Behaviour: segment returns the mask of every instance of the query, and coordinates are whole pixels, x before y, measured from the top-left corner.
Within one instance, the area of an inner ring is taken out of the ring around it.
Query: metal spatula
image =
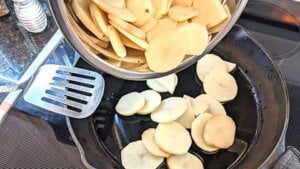
[[[76,118],[85,118],[91,115],[95,110],[99,104],[102,98],[104,90],[104,80],[102,76],[98,73],[87,70],[76,68],[72,68],[64,66],[54,65],[43,65],[40,69],[31,83],[27,89],[25,89],[24,100],[29,103],[49,111],[71,117]]]

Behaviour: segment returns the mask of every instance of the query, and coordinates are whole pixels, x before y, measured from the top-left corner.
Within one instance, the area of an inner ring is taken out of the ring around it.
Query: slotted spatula
[[[102,98],[105,86],[103,77],[99,74],[95,72],[78,68],[55,65],[43,65],[39,70],[29,86],[24,93],[24,100],[29,103],[44,109],[55,113],[64,115],[69,117],[78,118],[85,118],[91,115],[95,110],[99,104]]]

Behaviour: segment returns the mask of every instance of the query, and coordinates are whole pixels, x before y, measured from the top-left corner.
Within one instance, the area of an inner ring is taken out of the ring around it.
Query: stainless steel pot
[[[203,54],[196,56],[192,57],[188,59],[182,63],[176,68],[167,72],[162,73],[148,72],[142,72],[127,70],[120,68],[118,68],[106,62],[87,48],[85,45],[76,34],[67,17],[67,11],[66,6],[64,0],[49,0],[50,5],[54,16],[56,20],[58,25],[65,37],[68,41],[82,57],[86,61],[96,68],[114,76],[124,79],[136,80],[140,80],[159,77],[171,73],[178,72],[190,66],[196,62],[200,58],[205,54],[211,51],[229,31],[231,29],[238,19],[246,5],[249,0],[228,0],[227,3],[228,4],[232,14],[232,17],[228,25],[221,31],[213,37]]]

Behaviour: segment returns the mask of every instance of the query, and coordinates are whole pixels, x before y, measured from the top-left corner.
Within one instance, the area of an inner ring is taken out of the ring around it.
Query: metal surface
[[[238,19],[246,5],[249,0],[229,0],[227,1],[232,12],[232,16],[231,20],[227,26],[215,36],[212,39],[205,50],[202,55],[192,57],[188,59],[182,63],[176,68],[170,71],[164,73],[144,72],[140,72],[127,70],[116,67],[106,62],[87,48],[85,45],[76,34],[67,17],[67,11],[64,1],[60,0],[50,0],[49,3],[51,7],[54,16],[61,30],[69,42],[82,57],[89,63],[98,69],[106,72],[120,78],[124,79],[139,80],[159,77],[168,74],[175,72],[178,72],[194,64],[200,58],[205,54],[212,50],[219,42],[229,31],[233,26]]]
[[[43,65],[39,70],[36,76],[30,85],[28,89],[25,90],[24,95],[24,100],[27,102],[44,109],[55,113],[64,115],[69,117],[78,118],[85,118],[91,115],[95,110],[99,104],[102,98],[104,89],[104,80],[101,75],[95,72],[87,70],[76,68],[72,68],[64,66],[54,65]]]
[[[221,55],[224,59],[237,63],[239,69],[233,74],[237,81],[239,88],[239,92],[237,98],[232,102],[225,104],[226,111],[233,118],[237,125],[237,133],[235,143],[230,149],[219,152],[215,154],[207,154],[192,146],[191,151],[199,155],[204,161],[205,168],[241,168],[245,169],[262,168],[270,168],[278,156],[280,145],[284,145],[284,136],[287,128],[289,111],[289,104],[286,86],[277,68],[268,54],[259,46],[255,42],[241,26],[235,26],[231,31],[216,47],[213,52]],[[105,91],[103,100],[93,116],[82,120],[70,119],[72,129],[81,145],[84,150],[84,154],[82,154],[93,167],[106,169],[121,168],[120,159],[120,151],[127,144],[132,141],[140,139],[140,135],[146,128],[155,127],[156,124],[151,122],[150,117],[144,116],[122,117],[115,113],[114,107],[120,97],[125,93],[132,91],[141,91],[147,88],[144,82],[136,82],[119,79],[108,75],[104,75],[105,81],[110,88]],[[176,97],[184,94],[188,94],[194,97],[198,95],[202,92],[201,85],[195,76],[195,66],[179,73],[179,83],[175,93]],[[165,98],[171,96],[167,94],[162,96]]]

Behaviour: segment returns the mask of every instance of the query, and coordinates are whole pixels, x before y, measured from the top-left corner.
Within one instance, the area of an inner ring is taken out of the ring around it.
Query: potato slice
[[[203,83],[203,86],[204,90],[207,94],[212,96],[221,102],[224,102],[232,100],[237,96],[238,88],[237,84],[233,76],[226,72],[215,70],[213,70],[205,76]]]
[[[89,5],[88,1],[84,0],[73,0],[72,3],[72,7],[74,11],[74,12],[78,18],[88,30],[94,34],[97,37],[102,40],[108,40],[106,39],[104,34],[94,23],[91,18],[89,7]]]
[[[188,129],[192,128],[191,127],[192,122],[196,119],[195,118],[191,103],[190,102],[190,97],[185,95],[184,97],[183,97],[187,104],[187,109],[183,115],[176,120],[176,122],[180,123],[182,126]]]
[[[205,26],[206,26],[209,28],[213,27],[217,25],[227,18],[228,16],[221,3],[220,0],[194,0],[193,3],[193,7],[197,9],[198,9],[199,13],[199,15],[198,15],[192,19],[192,22]]]
[[[203,113],[207,111],[209,108],[209,104],[208,104],[204,102],[199,99],[197,99],[191,98],[190,100],[191,104],[194,114],[194,116],[198,116],[198,115]]]
[[[187,153],[183,155],[172,155],[171,157],[167,158],[167,165],[169,169],[204,169],[204,167],[201,160],[197,157],[194,155],[190,153]]]
[[[123,44],[127,47],[138,50],[143,51],[144,51],[146,50],[142,48],[137,45],[122,34],[119,34]]]
[[[158,125],[155,134],[155,140],[158,146],[163,150],[168,153],[178,155],[186,154],[191,146],[192,142],[189,132],[182,126],[178,123],[176,122],[173,122],[169,123],[162,123]]]
[[[163,87],[167,89],[170,94],[174,94],[178,81],[178,78],[176,74],[174,73],[172,74],[158,78],[154,79],[159,83],[163,86]]]
[[[159,157],[169,157],[170,155],[170,154],[163,151],[157,144],[154,137],[156,129],[152,128],[148,128],[150,129],[145,130],[142,135],[142,137],[141,135],[142,141],[146,149],[153,155]]]
[[[122,164],[125,169],[154,169],[160,166],[164,159],[161,157],[157,157],[148,152],[144,146],[141,140],[137,141],[135,141],[130,143],[125,147],[122,149],[121,154],[121,158]]]
[[[191,135],[194,142],[198,147],[207,152],[214,152],[218,150],[218,148],[208,145],[205,141],[203,136],[204,132],[204,128],[208,120],[213,117],[213,115],[208,113],[201,113],[193,122],[191,128]]]
[[[108,0],[92,0],[98,7],[107,13],[113,15],[122,19],[129,22],[135,22],[137,20],[137,16],[128,10],[129,9],[123,8],[118,8],[106,2]],[[87,0],[86,2],[88,2]]]
[[[148,32],[147,33],[147,39],[149,42],[158,34],[162,34],[166,32],[168,32],[172,30],[175,30],[177,26],[177,22],[174,21],[169,18],[163,18],[159,20],[158,19],[156,26]]]
[[[187,109],[187,104],[183,98],[177,97],[171,97],[162,101],[162,102],[158,108],[158,109],[154,111],[151,115],[151,119],[155,122],[160,123],[166,123],[174,121],[184,114],[184,113]]]
[[[179,22],[185,21],[194,17],[198,15],[198,10],[191,7],[177,6],[173,6],[173,8],[172,6],[168,12],[168,16],[172,19]]]
[[[107,33],[111,43],[114,50],[117,55],[118,56],[122,58],[126,57],[127,54],[126,49],[122,42],[118,32],[111,26],[108,26],[108,31]]]
[[[206,28],[206,27],[193,23],[189,23],[178,28],[178,33],[182,35],[184,37],[186,52],[187,55],[200,55],[205,50],[207,46],[209,41],[208,36],[208,32]]]
[[[168,10],[169,5],[168,7],[169,3],[169,0],[152,0],[152,3],[155,10],[154,15],[155,15],[155,19],[159,19],[163,17],[166,13],[167,15],[169,8]]]
[[[229,61],[224,61],[226,65],[227,69],[227,73],[228,71],[229,73],[235,70],[237,65],[236,63],[228,62]]]
[[[110,21],[109,23],[114,27],[122,34],[137,45],[144,49],[146,49],[150,46],[149,45],[146,41],[131,34],[125,30],[121,27],[114,23]]]
[[[227,67],[223,60],[218,56],[213,54],[206,54],[206,55],[202,57],[202,58],[198,60],[197,65],[197,66],[196,70],[198,78],[202,81],[203,81],[205,76],[211,71],[213,70],[217,70],[227,72]]]
[[[143,108],[138,111],[138,114],[142,115],[146,115],[149,114],[158,108],[161,102],[161,98],[160,94],[153,90],[148,90],[141,92],[141,93],[145,99],[145,101],[146,101],[144,106],[143,107]]]
[[[216,33],[220,31],[228,24],[231,19],[231,14],[228,6],[226,5],[225,4],[224,8],[228,16],[227,18],[220,23],[213,27],[209,29],[209,32],[213,34],[214,33]]]
[[[142,26],[139,28],[141,29],[145,32],[147,32],[151,30],[157,25],[158,21],[155,19],[151,17],[147,22],[148,23],[146,23]]]
[[[111,64],[117,67],[120,67],[122,62],[117,60],[111,59],[107,59],[106,61]]]
[[[149,46],[145,53],[146,59],[150,69],[155,72],[166,72],[171,70],[177,67],[183,60],[185,56],[185,42],[183,39],[182,35],[178,34],[176,30],[172,30],[170,31],[165,31],[158,34],[150,41]]]
[[[120,114],[124,116],[129,116],[133,115],[139,111],[144,105],[145,103],[145,99],[140,93],[136,92],[131,92],[121,97],[116,106],[116,111]]]
[[[104,1],[112,6],[119,8],[125,8],[125,0],[106,0]]]
[[[203,134],[205,142],[210,145],[222,149],[226,149],[233,145],[235,137],[236,127],[235,122],[229,116],[223,115],[215,115],[207,121],[206,125],[205,125]]]
[[[126,0],[126,5],[127,9],[128,9],[137,16],[137,20],[134,23],[135,25],[139,27],[142,26],[146,23],[147,23],[150,18],[155,15],[154,14],[155,10],[151,0]]]
[[[173,0],[172,5],[173,6],[182,6],[191,7],[192,6],[193,0]]]
[[[92,3],[89,4],[91,16],[93,20],[93,21],[101,30],[106,36],[108,36],[108,32],[107,34],[108,28],[107,29],[108,24],[106,14],[99,8],[98,7],[96,4]]]
[[[161,93],[166,92],[168,92],[168,89],[167,89],[161,84],[156,80],[154,79],[150,79],[146,81],[147,86],[152,89],[156,91]]]
[[[134,36],[139,37],[137,38],[145,39],[146,37],[146,33],[140,29],[133,25],[119,18],[112,15],[108,15],[108,17],[110,20],[110,21],[124,29],[126,31]]]
[[[205,94],[202,94],[200,95],[194,99],[199,100],[208,104],[209,108],[208,107],[208,112],[212,113],[213,114],[221,114],[226,115],[226,112],[224,106],[217,100],[213,97],[209,95]]]

